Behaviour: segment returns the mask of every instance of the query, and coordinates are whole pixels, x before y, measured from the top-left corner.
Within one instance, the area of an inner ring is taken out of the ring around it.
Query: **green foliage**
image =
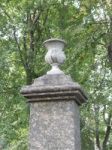
[[[82,144],[83,150],[92,150],[96,147],[100,150],[111,150],[112,148],[111,120],[112,112],[112,64],[112,22],[111,11],[112,13],[111,1],[107,0],[86,0],[82,1],[76,0],[24,0],[19,1],[17,0],[1,0],[0,3],[0,68],[0,116],[0,149],[7,150],[23,150],[27,149],[28,119],[29,116],[28,107],[24,100],[19,93],[21,87],[25,84],[30,84],[34,78],[38,77],[46,73],[49,67],[44,61],[45,50],[42,46],[43,41],[52,37],[62,38],[66,40],[68,44],[65,50],[67,58],[66,62],[62,67],[66,74],[70,74],[74,80],[82,84],[85,89],[88,93],[88,103],[81,107],[81,122]]]

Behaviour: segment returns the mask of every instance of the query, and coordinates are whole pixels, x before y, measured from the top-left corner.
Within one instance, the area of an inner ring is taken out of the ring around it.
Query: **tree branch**
[[[19,44],[18,41],[16,34],[16,29],[14,25],[13,27],[13,29],[14,33],[13,31],[15,41],[17,45],[19,53],[21,60],[22,63],[25,68],[26,68],[26,63],[25,63],[23,58],[21,49]]]
[[[110,112],[108,119],[108,122],[106,130],[104,139],[103,144],[103,149],[105,150],[107,145],[107,141],[108,142],[111,130],[111,117],[112,117]]]
[[[96,130],[95,129],[96,140],[96,144],[99,149],[100,149],[100,144],[99,131],[99,106],[98,106],[94,104],[95,118]]]

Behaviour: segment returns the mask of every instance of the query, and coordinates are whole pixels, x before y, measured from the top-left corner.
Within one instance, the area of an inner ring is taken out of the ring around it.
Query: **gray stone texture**
[[[87,98],[84,93],[82,89],[78,83],[72,81],[71,77],[63,74],[59,75],[45,75],[39,78],[35,79],[32,85],[26,86],[22,88],[21,93],[27,98],[29,103],[30,103],[30,128],[29,145],[29,149],[32,150],[81,150],[80,135],[79,106],[80,105],[85,102]]]
[[[87,98],[79,84],[77,82],[73,82],[70,76],[69,76],[62,74],[55,74],[53,75],[45,75],[34,80],[33,84],[31,85],[26,86],[21,89],[21,94],[28,99],[29,102],[45,101],[62,100],[68,100],[73,99],[80,105],[85,102]]]
[[[79,114],[79,110],[78,105],[74,102],[76,101],[70,100],[72,101],[57,101],[32,103],[30,109],[31,107],[30,120],[30,145],[29,143],[30,150],[80,150],[80,133]]]

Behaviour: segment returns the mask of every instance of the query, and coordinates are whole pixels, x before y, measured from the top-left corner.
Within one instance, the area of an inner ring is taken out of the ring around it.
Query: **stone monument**
[[[50,39],[44,42],[44,46],[48,49],[48,51],[45,57],[46,62],[50,64],[52,66],[51,70],[47,72],[47,74],[40,77],[34,80],[33,84],[31,85],[26,86],[21,89],[21,94],[28,99],[28,101],[30,104],[30,118],[29,125],[30,123],[29,140],[29,149],[32,150],[81,150],[80,135],[80,121],[79,106],[86,101],[87,98],[79,84],[75,82],[73,82],[70,76],[64,74],[64,72],[60,70],[59,65],[63,63],[66,58],[63,50],[65,44],[64,40],[56,39]]]

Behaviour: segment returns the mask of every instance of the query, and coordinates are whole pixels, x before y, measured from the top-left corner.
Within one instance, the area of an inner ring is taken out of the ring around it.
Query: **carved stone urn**
[[[48,74],[64,74],[64,72],[60,70],[59,65],[63,64],[63,63],[66,58],[66,57],[63,50],[65,46],[65,41],[60,39],[53,39],[55,38],[47,40],[43,43],[45,47],[48,51],[45,57],[45,61],[51,65],[52,67],[52,69],[51,70],[46,73]]]

